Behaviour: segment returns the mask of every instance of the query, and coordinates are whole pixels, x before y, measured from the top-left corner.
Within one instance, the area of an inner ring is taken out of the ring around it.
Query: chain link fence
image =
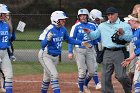
[[[38,61],[38,52],[41,47],[40,46],[40,42],[39,44],[38,38],[39,36],[46,27],[51,23],[50,18],[50,14],[24,14],[16,15],[18,14],[13,14],[11,15],[12,19],[13,25],[15,29],[16,36],[16,40],[14,41],[13,42],[14,50],[14,54],[16,58],[16,61],[25,62],[34,62]],[[77,17],[72,15],[68,17],[70,18],[68,20],[67,18],[66,27],[68,30],[68,34],[71,27],[75,22]],[[16,29],[19,22],[20,21],[22,21],[26,23],[25,29],[24,32],[21,32],[17,30]],[[60,55],[60,60],[61,62],[61,57],[62,59],[62,61],[67,61],[65,60],[69,61],[65,58],[68,56],[64,53],[67,53],[67,51],[63,51],[62,55],[63,57],[63,58]],[[65,42],[63,45],[63,48],[64,46],[63,50],[67,50],[67,45]]]

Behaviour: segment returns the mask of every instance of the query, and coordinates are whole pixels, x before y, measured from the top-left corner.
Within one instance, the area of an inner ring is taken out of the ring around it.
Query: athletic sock
[[[79,76],[78,80],[79,88],[81,92],[83,92],[84,80],[84,78],[80,78]]]
[[[91,79],[91,77],[89,76],[87,76],[84,81],[84,86],[88,86],[88,84]]]
[[[52,88],[54,93],[60,93],[60,88],[58,82],[58,80],[51,80],[51,82]]]
[[[50,82],[44,82],[43,80],[41,88],[41,93],[47,93],[49,86]]]
[[[140,82],[136,82],[134,85],[135,93],[140,93]]]
[[[96,85],[99,83],[98,75],[96,74],[94,74],[93,79]]]
[[[5,82],[5,85],[6,93],[12,93],[12,82]]]
[[[8,89],[6,86],[6,93],[12,93],[12,87],[8,87]]]

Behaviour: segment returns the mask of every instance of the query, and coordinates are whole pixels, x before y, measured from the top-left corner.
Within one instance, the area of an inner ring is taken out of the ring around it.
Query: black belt
[[[0,50],[6,50],[8,48],[0,48]]]
[[[118,48],[110,48],[104,47],[105,50],[116,51],[122,50],[124,47]]]
[[[49,55],[53,56],[54,57],[58,56],[59,55],[48,54]]]

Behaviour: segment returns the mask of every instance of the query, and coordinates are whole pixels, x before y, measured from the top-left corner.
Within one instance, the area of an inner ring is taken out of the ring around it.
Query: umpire
[[[115,70],[115,76],[117,80],[121,83],[123,88],[125,92],[126,93],[131,93],[131,85],[130,80],[126,73],[126,68],[121,66],[121,62],[123,61],[125,57],[123,51],[124,48],[125,50],[125,45],[120,44],[113,42],[112,38],[111,37],[117,32],[118,35],[120,40],[130,41],[132,36],[131,28],[128,24],[121,21],[120,20],[118,16],[118,11],[117,9],[113,7],[109,7],[106,11],[107,16],[108,20],[107,21],[102,23],[98,26],[98,30],[90,32],[86,31],[85,32],[89,34],[90,37],[94,38],[101,35],[101,38],[102,44],[105,50],[104,53],[102,65],[102,93],[114,93],[112,82],[111,76]]]

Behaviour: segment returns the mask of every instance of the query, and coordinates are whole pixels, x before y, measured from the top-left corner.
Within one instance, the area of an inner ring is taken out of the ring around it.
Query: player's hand
[[[70,53],[69,52],[68,57],[71,61],[73,59],[73,55],[74,54]]]
[[[82,43],[83,47],[84,45],[87,49],[88,48],[92,47],[92,44],[88,43],[90,42],[84,41]]]
[[[90,33],[90,30],[86,28],[83,28],[84,32],[88,34]]]
[[[130,63],[132,60],[131,58],[128,58],[124,60],[121,64],[123,67],[127,67]]]
[[[140,71],[140,61],[137,61],[136,64],[136,70]]]
[[[53,35],[50,31],[47,35],[47,39],[49,42],[52,38]]]

